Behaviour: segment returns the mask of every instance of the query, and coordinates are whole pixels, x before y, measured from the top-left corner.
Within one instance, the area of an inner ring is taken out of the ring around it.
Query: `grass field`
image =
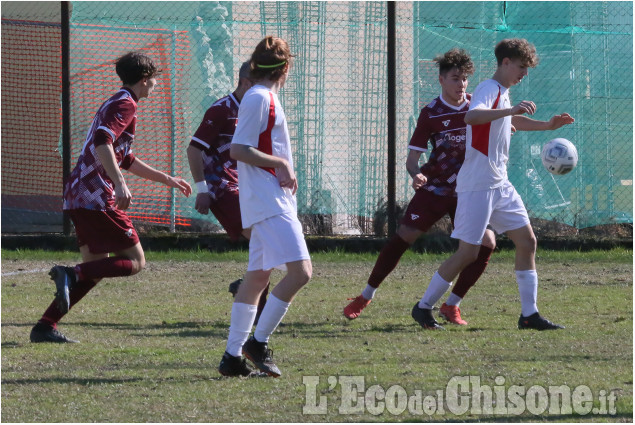
[[[314,277],[298,297],[269,343],[283,375],[279,378],[227,379],[220,376],[216,369],[225,347],[232,300],[226,285],[245,271],[246,252],[216,254],[197,252],[147,253],[148,269],[133,277],[104,280],[61,321],[59,329],[82,344],[33,344],[28,341],[30,329],[51,301],[54,288],[45,271],[54,263],[71,264],[80,260],[77,253],[13,251],[2,250],[2,422],[304,422],[499,421],[629,422],[633,421],[633,252],[625,249],[606,252],[538,252],[539,309],[547,317],[568,327],[564,331],[541,332],[516,330],[520,307],[513,272],[513,252],[496,253],[480,282],[469,293],[461,307],[468,327],[446,326],[447,332],[423,331],[410,317],[410,309],[423,293],[432,273],[446,256],[407,253],[398,267],[379,289],[375,299],[359,319],[350,322],[340,314],[347,298],[360,294],[376,255],[335,253],[313,255]],[[457,415],[448,410],[405,408],[392,398],[382,401],[381,392],[367,391],[376,384],[392,395],[401,387],[410,398],[420,395],[447,401],[453,377],[470,375],[499,392],[514,386],[533,387],[566,386],[572,390],[587,385],[592,392],[593,408],[602,408],[602,394],[616,395],[614,415],[531,409],[500,414],[473,410]],[[324,397],[325,414],[303,414],[303,406],[313,406]],[[346,379],[364,380],[364,390],[351,391]],[[354,407],[366,406],[356,414]]]

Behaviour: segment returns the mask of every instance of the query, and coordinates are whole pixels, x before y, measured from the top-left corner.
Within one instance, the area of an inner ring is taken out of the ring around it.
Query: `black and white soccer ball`
[[[576,147],[568,140],[563,138],[555,138],[547,143],[543,148],[541,155],[543,166],[551,173],[557,175],[563,175],[569,173],[577,165],[578,159],[578,155]]]

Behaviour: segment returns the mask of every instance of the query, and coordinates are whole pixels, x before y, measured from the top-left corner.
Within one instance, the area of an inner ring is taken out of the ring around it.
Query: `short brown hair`
[[[505,58],[513,59],[519,59],[524,66],[533,68],[537,66],[539,61],[534,45],[525,39],[514,38],[512,39],[504,39],[497,44],[495,48],[495,57],[496,55],[498,65],[500,66]]]
[[[272,36],[267,36],[258,43],[250,59],[250,72],[252,79],[257,80],[266,78],[275,82],[279,80],[284,74],[287,64],[291,65],[290,61],[293,56],[290,51],[289,45],[284,39]]]
[[[460,73],[463,73],[469,76],[474,73],[474,65],[468,52],[463,49],[453,48],[444,54],[436,56],[434,60],[439,68],[439,74],[441,75],[450,71],[454,68],[458,69]]]
[[[122,81],[124,85],[133,85],[144,78],[151,78],[160,72],[150,57],[140,52],[132,51],[118,58],[116,62],[116,73]]]

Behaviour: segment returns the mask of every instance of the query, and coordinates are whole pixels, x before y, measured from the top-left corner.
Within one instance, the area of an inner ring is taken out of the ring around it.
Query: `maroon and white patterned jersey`
[[[414,132],[409,145],[409,149],[428,152],[428,141],[432,147],[428,160],[420,169],[422,174],[427,177],[427,181],[423,188],[441,196],[456,196],[455,190],[457,175],[464,161],[466,146],[466,125],[464,121],[465,114],[469,109],[471,95],[467,93],[465,102],[458,107],[450,105],[439,96],[422,109]]]
[[[131,149],[134,138],[136,123],[137,98],[130,89],[123,87],[114,95],[101,105],[94,118],[76,165],[65,185],[64,196],[64,209],[76,209],[81,208],[95,210],[111,210],[115,208],[114,185],[100,161],[96,151],[96,147],[103,144],[112,144],[118,166],[123,169],[128,169],[133,163],[135,158]]]
[[[237,162],[230,157],[230,148],[238,120],[239,103],[232,93],[215,102],[206,112],[200,125],[192,138],[190,145],[196,147],[202,151],[204,167],[204,174],[210,196],[214,199],[218,199],[227,191],[238,191],[238,181]]]

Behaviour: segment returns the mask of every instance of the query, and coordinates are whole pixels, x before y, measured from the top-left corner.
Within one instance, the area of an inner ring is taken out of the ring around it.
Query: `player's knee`
[[[131,260],[132,266],[131,275],[134,275],[140,272],[144,269],[146,265],[145,259],[143,256],[140,258]]]
[[[492,250],[496,248],[496,241],[494,233],[488,230],[489,231],[486,231],[484,236],[482,240],[482,246],[488,247],[488,248],[492,249]]]
[[[293,271],[293,280],[297,282],[303,286],[308,283],[312,276],[312,265],[310,261],[303,261],[300,266]]]
[[[529,254],[533,254],[536,252],[537,246],[537,241],[536,236],[532,234],[524,238],[520,241],[519,242],[516,247],[517,250],[521,250],[526,253]]]

